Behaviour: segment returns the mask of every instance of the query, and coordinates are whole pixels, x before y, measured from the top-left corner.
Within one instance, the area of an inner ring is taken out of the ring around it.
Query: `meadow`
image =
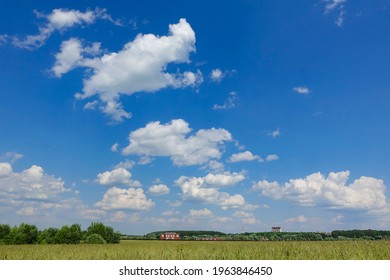
[[[7,260],[256,260],[260,259],[265,260],[390,260],[390,241],[368,241],[364,240],[354,241],[279,241],[275,242],[265,241],[259,242],[237,241],[179,241],[123,240],[118,244],[67,244],[61,245],[57,244],[45,245],[36,244],[32,245],[0,245],[0,260]]]

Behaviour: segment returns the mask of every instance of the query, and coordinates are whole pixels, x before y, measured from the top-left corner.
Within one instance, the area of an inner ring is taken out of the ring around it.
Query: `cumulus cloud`
[[[7,163],[0,162],[0,178],[3,177],[7,176],[12,173],[12,168],[11,164]]]
[[[170,189],[164,184],[157,184],[159,185],[154,185],[150,187],[149,188],[149,192],[154,195],[165,195],[169,193],[170,191]]]
[[[304,86],[296,86],[298,87],[294,87],[293,90],[295,92],[299,94],[301,94],[305,95],[310,93],[311,92],[309,88]]]
[[[95,204],[95,206],[99,207],[105,210],[119,210],[123,209],[142,210],[147,210],[155,205],[153,201],[147,198],[142,188],[133,188],[123,189],[115,187],[112,187],[104,194],[103,199]]]
[[[225,186],[232,185],[232,179],[225,179],[221,180],[221,178],[214,181],[215,177],[211,180],[207,180],[206,177],[188,177],[182,176],[175,182],[181,189],[183,198],[189,200],[196,200],[211,204],[215,204],[220,206],[224,210],[231,208],[239,208],[245,206],[245,200],[243,196],[239,194],[232,195],[226,192],[219,191],[219,188]]]
[[[213,110],[225,110],[234,108],[236,105],[236,101],[238,98],[238,96],[236,92],[230,92],[227,100],[222,105],[216,104],[213,106]]]
[[[92,24],[98,19],[108,20],[117,25],[122,25],[118,20],[113,20],[111,16],[107,13],[106,9],[97,8],[94,10],[87,10],[84,12],[77,10],[73,10],[65,9],[59,8],[61,9],[53,9],[51,13],[47,15],[39,12],[35,11],[36,16],[39,18],[44,18],[47,22],[39,27],[39,33],[35,35],[29,35],[22,39],[17,37],[13,37],[13,44],[18,47],[32,50],[40,47],[45,44],[46,40],[51,36],[53,32],[58,31],[63,31],[72,27],[85,24],[88,25]]]
[[[81,54],[82,50],[82,46],[80,41],[74,38],[73,38],[66,41],[62,42],[61,47],[61,51],[56,54],[56,62],[52,69],[52,70],[56,77],[61,77],[63,74],[68,72],[74,68],[80,62],[82,58]]]
[[[236,73],[236,70],[228,70],[222,71],[222,70],[218,68],[211,70],[210,77],[211,81],[217,83],[221,82],[221,80],[228,76],[231,76]]]
[[[308,219],[303,215],[299,215],[299,216],[291,218],[288,219],[283,222],[287,223],[304,223],[308,221]]]
[[[218,68],[217,69],[213,69],[211,72],[210,77],[212,81],[216,82],[220,82],[224,76],[223,72]]]
[[[190,63],[189,57],[191,52],[195,52],[195,33],[188,22],[182,18],[178,23],[169,25],[169,34],[166,36],[157,36],[153,34],[139,34],[134,40],[127,43],[123,48],[117,52],[107,53],[99,57],[78,59],[78,53],[80,53],[80,48],[74,48],[73,57],[68,63],[64,64],[57,58],[56,65],[59,65],[59,69],[58,74],[62,74],[65,70],[69,70],[75,64],[89,68],[91,74],[84,79],[84,84],[82,92],[75,95],[77,99],[85,99],[98,95],[100,103],[99,108],[114,121],[121,121],[132,116],[123,109],[119,99],[121,95],[131,95],[138,92],[154,92],[167,87],[178,88],[193,87],[197,87],[203,82],[203,75],[198,69],[196,72],[186,71],[183,73],[176,71],[172,73],[167,72],[167,66],[171,63]]]
[[[318,172],[301,179],[291,179],[282,185],[277,182],[270,182],[265,180],[260,181],[253,185],[252,190],[259,191],[262,195],[277,199],[284,199],[289,200],[303,206],[319,206],[337,209],[350,209],[371,211],[388,208],[385,193],[386,188],[382,180],[371,177],[367,177],[363,176],[351,183],[347,185],[347,181],[350,175],[349,171],[331,172],[326,176]]]
[[[71,190],[64,187],[64,181],[58,177],[58,179],[45,173],[42,167],[35,165],[33,165],[29,168],[19,173],[13,172],[12,167],[9,163],[0,163],[0,196],[6,197],[11,200],[20,201],[27,199],[49,200],[55,198],[61,194]]]
[[[265,159],[265,161],[274,161],[279,159],[278,155],[274,154],[272,154],[268,155]]]
[[[257,155],[253,155],[250,151],[246,151],[244,152],[238,153],[231,155],[228,161],[233,163],[237,162],[246,161],[251,161],[255,160],[262,161],[261,157]]]
[[[205,208],[204,209],[198,210],[191,209],[189,212],[189,214],[193,217],[208,217],[213,216],[213,214],[209,209]]]
[[[245,178],[244,174],[240,173],[236,173],[224,172],[226,173],[214,174],[207,174],[204,178],[203,176],[203,181],[206,185],[210,186],[214,186],[223,187],[236,185],[237,183],[241,182],[246,179]]]
[[[174,165],[183,166],[198,165],[203,164],[212,159],[219,159],[222,155],[222,149],[221,145],[226,141],[232,141],[232,136],[226,129],[202,129],[196,132],[194,135],[188,136],[191,131],[188,123],[181,119],[177,119],[165,124],[161,124],[158,121],[149,123],[144,127],[131,132],[129,136],[129,145],[122,150],[122,155],[134,155],[154,157],[159,156],[170,157]]]
[[[132,175],[129,171],[122,167],[119,167],[113,170],[104,172],[97,175],[97,182],[102,185],[108,185],[119,184],[123,185],[136,187],[140,187],[141,185],[139,181],[134,181],[130,179]]]
[[[89,210],[78,197],[78,192],[66,187],[63,179],[47,174],[41,166],[34,165],[22,171],[18,172],[14,171],[10,163],[0,163],[0,203],[1,207],[0,216],[3,222],[14,224],[22,222],[28,217],[30,221],[37,224],[48,223],[55,225],[63,223],[70,216],[74,223],[76,218],[78,220],[86,218]]]

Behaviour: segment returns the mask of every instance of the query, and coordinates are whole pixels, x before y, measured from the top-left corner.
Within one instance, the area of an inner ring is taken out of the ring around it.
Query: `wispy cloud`
[[[32,50],[43,46],[48,38],[56,31],[63,31],[77,25],[89,25],[93,23],[98,19],[108,20],[109,21],[116,25],[122,25],[122,23],[118,20],[113,19],[111,15],[108,14],[106,9],[97,8],[93,10],[87,10],[84,12],[77,10],[73,10],[58,8],[60,9],[53,9],[50,14],[44,14],[35,10],[34,12],[37,18],[42,18],[46,19],[46,23],[40,26],[39,27],[39,33],[32,35],[28,35],[22,39],[16,36],[12,36],[12,42],[15,46],[26,49]],[[6,35],[2,35],[4,40],[11,36],[3,37]]]
[[[238,98],[238,96],[236,92],[230,92],[227,100],[222,105],[216,104],[213,106],[213,110],[225,110],[234,108],[236,105],[236,101]]]
[[[296,86],[298,87],[294,87],[292,90],[297,93],[300,94],[309,94],[311,92],[309,88],[305,86]]]
[[[324,0],[321,2],[325,2],[324,13],[324,14],[328,14],[332,12],[337,10],[338,11],[338,15],[337,18],[334,23],[338,26],[341,27],[342,27],[343,24],[345,19],[345,13],[346,15],[344,4],[348,1],[346,0]]]

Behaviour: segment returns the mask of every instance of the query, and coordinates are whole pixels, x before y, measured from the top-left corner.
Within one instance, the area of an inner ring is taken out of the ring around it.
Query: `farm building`
[[[160,236],[160,240],[180,240],[181,238],[180,239],[180,234],[179,234],[175,232],[164,232],[166,233],[161,233]]]
[[[279,226],[273,226],[272,228],[272,232],[281,232],[281,227]]]

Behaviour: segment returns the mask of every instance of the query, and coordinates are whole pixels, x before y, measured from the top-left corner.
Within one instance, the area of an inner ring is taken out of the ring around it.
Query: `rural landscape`
[[[1,0],[0,19],[0,260],[0,264],[11,269],[6,260],[390,260],[390,0],[365,1],[361,0],[218,0],[68,1]]]
[[[35,225],[24,224],[11,228],[7,225],[0,225],[0,260],[7,260],[386,260],[390,259],[390,231],[362,230],[336,231],[329,233],[297,232],[261,232],[230,234],[212,231],[182,231],[154,232],[140,236],[124,235],[101,223],[92,223],[84,232],[79,225],[64,226],[60,229],[50,228],[39,231]]]

